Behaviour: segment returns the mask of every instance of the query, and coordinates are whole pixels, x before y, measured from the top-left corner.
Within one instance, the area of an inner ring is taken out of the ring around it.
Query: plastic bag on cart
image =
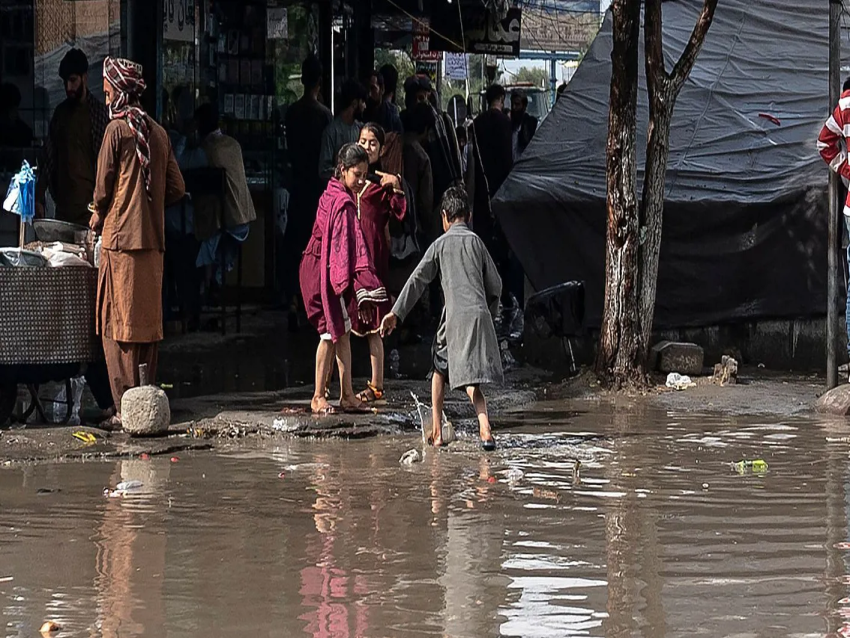
[[[66,387],[65,383],[61,383],[56,391],[53,395],[51,402],[45,402],[45,412],[48,419],[55,423],[61,423],[67,413],[67,408]],[[85,380],[81,377],[76,377],[71,379],[71,390],[73,402],[73,407],[67,425],[80,425],[80,405],[85,384]]]
[[[14,175],[9,185],[3,204],[3,209],[22,217],[23,221],[28,222],[33,219],[35,212],[35,178],[34,171],[25,159],[20,171]]]

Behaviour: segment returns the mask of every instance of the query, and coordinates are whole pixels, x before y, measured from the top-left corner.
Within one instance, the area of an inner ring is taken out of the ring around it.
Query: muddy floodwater
[[[540,404],[504,420],[498,452],[485,456],[468,437],[412,466],[399,465],[399,456],[419,442],[413,434],[352,441],[266,440],[172,458],[95,463],[41,464],[0,470],[0,603],[3,637],[33,637],[46,619],[62,625],[60,636],[157,637],[281,636],[348,637],[442,636],[459,637],[669,636],[804,637],[850,635],[843,623],[850,614],[850,549],[847,474],[850,429],[844,421],[706,416],[636,408],[614,408],[590,402],[572,413],[559,404]],[[142,485],[112,499],[102,491],[131,480]],[[739,460],[764,460],[754,468],[729,466]]]

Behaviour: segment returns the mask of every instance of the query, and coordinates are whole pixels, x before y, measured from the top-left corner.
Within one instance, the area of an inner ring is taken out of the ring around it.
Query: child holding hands
[[[485,398],[480,388],[482,384],[503,382],[503,375],[500,352],[492,318],[498,310],[502,284],[494,263],[482,241],[468,226],[470,211],[467,195],[461,187],[451,187],[444,193],[441,206],[444,234],[431,245],[405,285],[391,312],[383,318],[380,329],[382,335],[388,334],[407,317],[430,283],[439,276],[445,299],[445,305],[432,349],[432,430],[430,441],[436,447],[442,446],[441,421],[446,383],[453,389],[465,389],[476,410],[482,447],[486,452],[495,449]]]

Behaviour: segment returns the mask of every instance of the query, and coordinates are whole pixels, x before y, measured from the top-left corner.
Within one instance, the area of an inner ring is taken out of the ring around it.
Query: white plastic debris
[[[129,493],[137,491],[143,487],[143,482],[136,480],[131,480],[119,483],[114,490],[109,490],[108,488],[104,488],[103,492],[104,496],[111,498],[117,498],[122,497]]]
[[[696,387],[696,383],[693,382],[689,376],[673,372],[669,374],[666,380],[666,387],[678,390],[684,390],[692,387]]]
[[[46,403],[45,407],[48,412],[47,416],[55,422],[59,422],[67,413],[67,404],[66,387],[63,383],[56,391],[53,397],[53,401]],[[71,388],[73,405],[67,425],[77,426],[81,423],[79,413],[84,387],[85,389],[85,380],[80,377],[71,378]]]
[[[415,449],[411,449],[404,453],[401,457],[399,463],[406,465],[411,465],[423,461],[423,455],[419,450]]]

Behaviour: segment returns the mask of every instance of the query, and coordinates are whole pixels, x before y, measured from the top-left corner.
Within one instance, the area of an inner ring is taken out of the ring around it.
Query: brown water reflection
[[[566,417],[545,403],[518,417],[517,428],[501,433],[502,450],[485,457],[467,440],[412,467],[399,466],[398,457],[416,442],[410,437],[348,442],[281,441],[180,458],[25,467],[0,471],[0,606],[5,637],[33,636],[46,618],[64,625],[63,636],[312,636],[319,638],[390,636],[646,636],[850,636],[850,591],[847,474],[850,429],[844,421],[735,419],[624,409],[601,409]],[[731,472],[728,463],[745,458],[765,458],[770,468],[763,476]],[[142,490],[122,498],[104,498],[101,488],[129,480],[142,481]],[[575,458],[582,460],[581,483],[572,482]],[[39,488],[61,488],[61,492],[39,495]]]

